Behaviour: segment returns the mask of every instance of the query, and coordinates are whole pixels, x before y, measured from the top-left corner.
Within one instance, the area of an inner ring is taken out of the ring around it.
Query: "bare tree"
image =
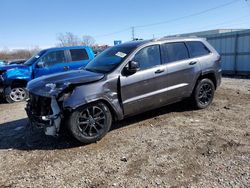
[[[31,57],[31,56],[35,54],[39,51],[40,51],[39,47],[37,45],[36,47],[29,49],[20,49],[10,50],[6,48],[5,48],[2,50],[0,50],[0,59],[2,60],[6,60],[23,59],[27,59]]]
[[[60,33],[57,37],[57,42],[58,40],[57,46],[63,47],[64,46],[74,46],[83,45],[90,46],[94,46],[95,42],[94,38],[92,36],[88,35],[83,35],[81,40],[77,35],[74,35],[74,34],[70,32],[65,32],[67,33]]]
[[[82,36],[82,44],[88,46],[94,46],[95,42],[95,39],[91,36],[87,35],[83,35],[85,36]]]
[[[37,54],[40,50],[41,51],[40,47],[38,46],[33,46],[33,47],[29,49],[31,55]]]
[[[82,43],[82,42],[79,37],[70,32],[66,32],[65,34],[61,33],[59,34],[57,38],[58,42],[57,46],[63,47],[64,46],[74,46],[81,45]]]

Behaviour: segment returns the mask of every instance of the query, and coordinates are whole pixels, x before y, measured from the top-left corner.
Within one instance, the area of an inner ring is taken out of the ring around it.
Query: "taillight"
[[[222,61],[221,56],[218,56],[218,59],[216,61],[217,63],[221,63],[221,59]]]

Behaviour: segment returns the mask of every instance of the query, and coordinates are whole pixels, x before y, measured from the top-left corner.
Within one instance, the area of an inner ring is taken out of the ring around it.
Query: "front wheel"
[[[68,125],[68,127],[72,135],[79,141],[86,144],[92,143],[97,141],[101,139],[109,130],[111,126],[112,122],[112,116],[110,111],[108,107],[104,103],[100,102],[96,103],[90,104],[89,105],[79,108],[72,113],[69,118]]]
[[[193,93],[192,98],[193,104],[194,104],[196,108],[201,109],[207,108],[212,102],[213,100],[215,89],[215,87],[213,83],[210,79],[204,78],[206,79],[199,80],[197,83]]]
[[[5,93],[5,98],[8,103],[20,102],[25,100],[28,96],[28,94],[26,90],[24,89],[26,88],[20,87],[15,87],[13,88],[12,88]]]

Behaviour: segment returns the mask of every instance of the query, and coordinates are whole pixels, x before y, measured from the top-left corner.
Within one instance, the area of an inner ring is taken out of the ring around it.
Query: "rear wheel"
[[[8,103],[20,102],[25,100],[28,96],[28,94],[26,90],[24,89],[26,88],[20,87],[14,87],[12,88],[5,93],[5,98]]]
[[[206,79],[199,80],[197,83],[193,93],[192,98],[193,103],[197,109],[202,109],[206,108],[212,103],[214,95],[215,87],[213,83],[210,79],[204,78]]]
[[[69,118],[68,127],[72,135],[79,141],[86,144],[95,142],[101,139],[109,130],[111,126],[112,122],[112,116],[110,111],[108,107],[104,103],[100,102],[96,103],[93,103],[81,108],[79,108],[71,114]]]

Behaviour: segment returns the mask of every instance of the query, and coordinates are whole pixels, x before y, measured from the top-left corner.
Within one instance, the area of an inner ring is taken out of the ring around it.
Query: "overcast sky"
[[[138,0],[77,0],[0,0],[0,48],[7,48],[11,49],[20,48],[31,48],[35,46],[42,48],[50,47],[56,45],[56,38],[59,33],[71,32],[79,36],[86,35],[90,35],[94,37],[97,43],[112,45],[114,40],[118,40],[127,41],[131,39],[131,27],[135,25],[135,37],[146,39],[154,37],[159,37],[172,34],[177,34],[205,30],[221,28],[250,28],[250,2],[243,0],[211,0],[207,1],[201,0]]]

